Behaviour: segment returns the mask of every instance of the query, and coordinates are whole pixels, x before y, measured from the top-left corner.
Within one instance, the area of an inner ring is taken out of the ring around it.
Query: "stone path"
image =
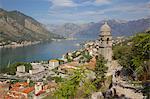
[[[116,95],[118,96],[113,99],[145,99],[142,93],[141,92],[137,92],[139,91],[133,86],[126,81],[123,81],[120,76],[116,77],[118,76],[115,76],[115,72],[122,69],[122,68],[118,63],[117,61],[112,61],[112,62],[107,64],[108,68],[109,66],[108,71],[108,73],[107,71],[106,76],[108,76],[112,75],[112,86],[105,94],[105,99],[111,99],[109,98]],[[94,93],[93,93],[91,98],[94,99],[104,99],[104,98],[101,92],[96,92]]]
[[[116,71],[121,69],[121,68],[118,63],[117,61],[113,61],[111,66],[108,70],[108,72],[112,74],[113,76],[112,80],[113,84],[112,89],[113,87],[116,91],[116,94],[119,96],[123,95],[128,98],[131,99],[143,99],[144,98],[142,93],[141,92],[137,92],[139,91],[133,86],[127,82],[122,80],[119,75],[117,78],[115,75],[115,73]]]

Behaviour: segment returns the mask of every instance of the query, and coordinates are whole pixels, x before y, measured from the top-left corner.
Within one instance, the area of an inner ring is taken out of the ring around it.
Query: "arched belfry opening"
[[[107,38],[107,44],[109,44],[109,38]]]

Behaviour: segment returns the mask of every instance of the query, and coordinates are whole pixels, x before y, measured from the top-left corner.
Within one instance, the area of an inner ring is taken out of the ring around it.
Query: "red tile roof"
[[[22,91],[22,92],[27,94],[33,91],[34,89],[34,87],[29,87],[25,89]]]
[[[27,82],[17,82],[17,83],[10,85],[13,87],[17,87],[24,86],[25,87],[29,85]]]
[[[11,91],[19,91],[21,89],[18,87],[15,87],[11,88]]]

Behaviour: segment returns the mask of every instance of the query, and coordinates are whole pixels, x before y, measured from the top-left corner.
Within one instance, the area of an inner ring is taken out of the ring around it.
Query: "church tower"
[[[99,53],[102,55],[103,55],[104,58],[109,62],[113,61],[112,60],[112,40],[111,29],[109,25],[108,26],[107,22],[105,22],[104,25],[101,26],[100,31],[100,35],[99,39],[100,45]]]

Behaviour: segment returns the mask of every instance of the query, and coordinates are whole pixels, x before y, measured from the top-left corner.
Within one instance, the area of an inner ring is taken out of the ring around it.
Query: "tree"
[[[90,61],[92,57],[89,53],[88,51],[84,51],[80,54],[82,55],[79,60],[79,63],[83,63],[88,62]]]
[[[85,59],[86,62],[89,62],[92,57],[92,55],[91,57],[88,51],[83,51],[82,55]]]
[[[147,33],[140,33],[135,36],[131,38],[130,43],[131,41],[131,45],[126,44],[129,42],[123,43],[122,47],[121,45],[118,45],[113,48],[114,52],[114,59],[117,59],[119,61],[120,65],[127,69],[127,70],[131,70],[133,74],[135,74],[139,79],[142,78],[141,81],[144,77],[145,80],[149,78],[150,76],[150,67],[148,67],[149,60],[150,56],[150,44],[149,39],[150,41],[150,35]]]
[[[76,70],[75,70],[72,76],[71,76],[63,82],[61,82],[59,87],[54,94],[55,98],[60,99],[72,99],[76,97],[78,93],[79,94],[82,94],[77,92],[80,90],[78,89],[82,87],[83,91],[84,89],[83,96],[84,96],[88,94],[90,94],[91,91],[95,89],[93,88],[95,88],[93,84],[88,81],[88,82],[85,81],[86,75],[87,72],[89,72],[85,69],[81,68]]]
[[[78,92],[78,94],[77,98],[82,98],[80,97],[86,98],[90,97],[92,93],[93,92],[97,91],[97,89],[95,85],[95,81],[91,81],[89,78],[88,80],[86,80],[80,88]]]
[[[150,58],[150,34],[146,33],[139,33],[141,34],[137,34],[134,38],[133,36],[133,41],[132,50],[133,56],[131,61],[133,62],[132,66],[136,67],[134,69],[137,74],[137,76],[142,78],[144,77],[145,79],[145,81],[148,77],[145,78],[144,76],[150,76],[148,64],[148,62]]]
[[[68,79],[65,81],[61,83],[60,84],[59,88],[58,89],[55,93],[56,94],[54,94],[56,98],[61,99],[69,99],[70,97],[74,97],[77,89],[81,80],[83,77],[83,73],[82,72],[84,71],[79,70],[75,70],[74,73],[74,75],[73,75]]]
[[[100,55],[96,57],[96,67],[94,71],[96,74],[96,78],[101,78],[99,79],[104,78],[106,72],[108,68],[109,67],[106,67],[105,63],[106,65],[106,60],[105,62],[104,57],[101,56],[103,55]]]

